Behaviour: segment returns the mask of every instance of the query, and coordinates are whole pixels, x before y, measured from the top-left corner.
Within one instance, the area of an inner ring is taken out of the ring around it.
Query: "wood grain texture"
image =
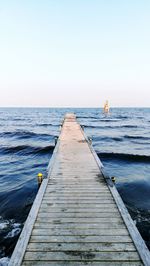
[[[31,261],[24,261],[22,265],[25,266],[58,266],[83,266],[81,265],[88,266],[86,265],[93,266],[101,266],[99,265],[106,266],[137,266],[141,266],[143,265],[142,262],[132,261],[128,262],[116,261],[115,262],[111,261],[102,261],[104,262],[97,261],[99,262],[93,261],[84,261],[83,259],[79,261],[73,261],[71,262],[66,260],[64,261]]]

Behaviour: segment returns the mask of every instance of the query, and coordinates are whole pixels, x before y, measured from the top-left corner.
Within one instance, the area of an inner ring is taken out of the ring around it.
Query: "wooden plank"
[[[70,208],[60,207],[59,206],[55,207],[51,206],[51,208],[48,208],[49,205],[43,203],[42,205],[41,203],[41,208],[39,209],[39,213],[42,212],[49,212],[53,213],[58,212],[72,213],[80,212],[78,213],[83,212],[91,213],[102,212],[117,212],[118,214],[118,210],[115,205],[111,207],[108,205],[107,204],[105,210],[104,207],[100,205],[100,206],[96,208],[92,207],[94,208],[85,207],[87,208],[80,208],[76,206],[76,208],[74,205],[74,208],[68,207]]]
[[[25,256],[24,260],[39,261],[52,261],[50,260],[57,261],[63,260],[74,261],[78,260],[82,261],[83,258],[86,261],[111,261],[109,262],[116,261],[139,261],[139,257],[137,253],[137,252],[132,251],[128,252],[94,252],[86,251],[88,252],[80,251],[74,251],[54,252],[47,252],[43,253],[43,252],[27,251],[25,255]]]
[[[50,223],[56,224],[71,223],[86,223],[84,224],[89,223],[98,223],[96,222],[103,223],[101,222],[105,223],[116,222],[120,222],[121,220],[120,216],[119,218],[94,218],[96,217],[90,218],[75,218],[77,219],[71,218],[61,218],[61,216],[59,220],[59,218],[55,219],[53,218],[49,218],[45,219],[41,218],[38,217],[36,221],[38,222],[45,223],[49,222]]]
[[[86,189],[86,187],[81,188],[83,187],[78,188],[74,186],[71,188],[71,190],[72,192],[77,193],[80,191],[82,194],[82,192],[86,192],[88,195],[88,192],[92,192],[93,191],[99,193],[103,192],[107,192],[109,191],[107,187],[104,186],[98,187],[99,186],[95,187],[90,187]],[[69,187],[65,187],[64,189],[63,187],[63,192],[61,193],[70,192],[70,188]],[[60,187],[56,188],[55,189],[56,192],[60,192]],[[50,188],[47,188],[47,192],[49,189]]]
[[[66,261],[48,261],[42,261],[42,263],[41,265],[41,261],[24,261],[22,265],[23,266],[52,266],[77,266],[81,265],[88,266],[86,265],[95,266],[127,266],[140,266],[144,265],[140,262],[135,261],[125,262],[120,262],[122,261],[116,262],[118,261],[113,262],[107,261],[109,262],[104,261],[100,263],[101,262],[92,261],[88,262],[83,260],[81,261],[75,261],[77,262],[70,261],[72,262],[68,261],[64,260]]]
[[[46,193],[45,196],[45,198],[53,199],[54,197],[54,199],[56,198],[64,198],[64,197],[68,198],[66,197],[70,198],[68,197],[75,199],[75,197],[78,198],[78,195],[84,199],[85,198],[95,199],[99,198],[102,199],[106,197],[108,198],[108,197],[113,200],[110,194],[111,193],[103,194],[99,193],[99,196],[98,194],[94,196],[94,195],[91,194],[95,192],[93,192],[90,194],[87,190],[85,194],[83,191],[83,195],[81,190],[80,196],[75,190],[75,193],[72,189],[72,195],[69,194],[64,191],[63,194],[59,197],[59,194],[57,197],[57,192]]]
[[[67,188],[66,189],[62,188],[63,192],[63,194],[66,194],[67,192],[71,193],[69,192],[72,191],[72,193],[76,194],[80,193],[80,194],[84,193],[88,195],[89,194],[90,196],[90,193],[99,193],[99,194],[103,193],[107,193],[108,191],[107,189],[103,188],[97,189],[91,188],[85,189],[87,188],[81,189],[83,188],[77,189],[79,188],[74,188],[73,185],[71,189]],[[57,193],[61,191],[61,188],[59,188],[55,190],[55,193]]]
[[[77,195],[73,196],[72,194],[72,197],[70,196],[65,195],[60,197],[59,196],[55,196],[51,195],[52,196],[45,195],[43,199],[43,200],[47,201],[46,200],[50,201],[48,200],[56,202],[59,201],[68,201],[72,202],[72,201],[76,202],[77,200],[77,202],[82,201],[80,202],[85,201],[97,201],[97,200],[101,202],[106,201],[106,200],[111,202],[115,202],[114,201],[111,196],[97,197],[99,196],[94,197],[88,196],[84,197],[86,196],[80,196],[78,197]]]
[[[122,221],[118,222],[114,222],[100,223],[102,222],[94,223],[78,223],[74,222],[74,223],[54,224],[46,222],[42,223],[37,221],[35,224],[34,228],[41,228],[46,229],[51,228],[68,229],[75,229],[73,228],[80,229],[92,229],[96,228],[100,229],[102,228],[109,229],[107,228],[118,229],[124,229],[125,227],[124,223]]]
[[[79,236],[75,235],[69,236],[55,236],[55,235],[50,237],[48,236],[31,236],[30,242],[39,242],[43,243],[62,242],[69,243],[67,242],[87,243],[85,242],[93,243],[97,242],[97,244],[100,243],[132,243],[132,241],[130,237],[128,236],[85,236],[81,235]]]
[[[94,195],[93,196],[93,192],[91,192],[87,193],[87,191],[85,192],[84,193],[79,191],[74,193],[70,191],[68,192],[64,192],[64,191],[61,193],[56,192],[58,193],[55,192],[57,191],[49,191],[51,192],[47,192],[46,191],[45,196],[49,197],[54,196],[60,197],[67,196],[67,197],[71,196],[82,197],[80,196],[86,197],[84,196],[88,197],[86,196],[91,197],[100,197],[102,198],[107,196],[108,197],[113,197],[111,196],[109,191],[107,192],[96,193],[96,191]]]
[[[89,206],[89,208],[99,208],[99,209],[109,207],[109,208],[113,207],[112,208],[116,207],[116,205],[113,201],[113,203],[87,203],[89,204],[85,203],[80,203],[80,207],[78,203],[69,203],[71,202],[62,203],[60,202],[56,204],[54,201],[54,203],[50,202],[43,202],[42,200],[42,204],[41,206],[43,205],[48,207],[51,208],[49,207],[57,208],[55,207],[60,208],[73,208],[71,209],[78,208],[88,208],[87,206]]]
[[[28,251],[41,251],[45,252],[50,251],[86,251],[88,250],[96,252],[101,251],[119,251],[135,251],[135,246],[132,244],[134,243],[70,243],[72,242],[66,243],[58,243],[60,242],[54,243],[44,243],[36,242],[34,243],[30,242],[27,248]]]
[[[91,203],[96,204],[100,203],[101,204],[113,203],[114,202],[113,199],[107,200],[103,199],[105,200],[94,199],[96,200],[89,200],[91,199],[87,200],[81,200],[83,201],[78,200],[80,201],[70,200],[65,199],[67,200],[55,200],[53,201],[53,200],[49,198],[50,199],[43,199],[43,203],[52,203],[54,202],[55,204],[59,203],[57,204],[61,203],[62,204],[68,203],[70,204],[71,203],[76,204],[74,203],[78,204],[82,203],[81,204],[85,203],[86,204]]]
[[[77,171],[75,175],[72,175],[71,176],[71,171],[69,175],[68,173],[69,178],[68,179],[64,179],[65,176],[64,173],[56,173],[58,174],[54,175],[54,170],[53,173],[51,174],[51,178],[53,179],[49,179],[48,184],[49,186],[54,185],[58,187],[59,185],[61,186],[65,185],[70,186],[72,184],[79,186],[80,183],[80,181],[82,186],[85,182],[85,186],[90,187],[90,183],[86,181],[90,181],[92,186],[93,185],[100,184],[102,180],[103,183],[104,181],[103,177],[99,175],[99,168],[98,171],[95,173],[89,173],[88,171],[89,177],[87,175],[86,179],[84,176],[84,180],[81,175],[82,174],[77,174]],[[73,176],[73,180],[71,177]]]
[[[57,178],[53,176],[50,178],[54,178],[52,179],[50,179],[48,183],[48,188],[50,189],[52,185],[56,188],[60,188],[58,187],[64,188],[62,187],[66,186],[66,188],[71,188],[71,185],[78,189],[82,188],[90,188],[92,185],[93,189],[94,187],[97,188],[96,184],[97,185],[101,186],[101,184],[105,184],[105,183],[104,179],[103,179],[96,174],[92,177],[94,178],[87,178],[83,180],[82,178],[75,177],[72,181],[71,176],[70,177],[69,175],[67,180],[63,179],[64,177],[62,176],[61,178]],[[90,182],[91,186],[89,185]],[[97,175],[97,177],[94,176]],[[107,187],[106,185],[105,188]],[[56,181],[57,179],[57,183]]]
[[[51,211],[50,209],[46,210],[47,209],[42,208],[40,212],[39,210],[39,217],[48,217],[57,218],[61,216],[62,217],[67,217],[71,218],[72,217],[81,218],[86,217],[84,218],[91,217],[91,214],[95,215],[96,218],[107,217],[120,217],[120,215],[117,210],[113,211],[114,210],[108,210],[108,211],[103,209],[102,211],[93,210],[93,212],[85,211],[79,211],[78,209],[74,210],[74,212],[70,210],[71,211],[67,211],[63,210],[62,211],[55,209],[55,211]]]
[[[100,213],[114,213],[118,214],[118,210],[113,207],[112,209],[110,208],[105,209],[101,208],[90,209],[86,208],[85,209],[83,208],[74,208],[74,210],[70,208],[62,208],[58,207],[58,206],[52,209],[53,208],[48,208],[48,205],[47,207],[42,205],[39,211],[39,215],[41,213],[46,213],[55,214],[55,212],[58,216],[58,213],[65,213],[65,214],[69,213],[70,215],[73,214],[81,214],[85,213],[90,215],[90,216],[95,213],[97,214]]]
[[[64,192],[60,194],[52,191],[53,192],[47,192],[45,193],[45,197],[54,197],[52,198],[59,197],[59,198],[62,197],[60,198],[67,197],[77,197],[81,198],[79,197],[84,198],[85,196],[85,198],[89,197],[90,198],[98,198],[96,197],[102,198],[107,197],[112,198],[112,194],[111,196],[110,192],[100,193],[96,193],[96,191],[94,196],[93,193],[94,192],[84,193],[80,192],[82,193],[77,192],[79,193],[74,192],[76,193],[71,192],[73,193],[69,192],[68,194],[68,192]]]
[[[110,229],[107,228],[103,229],[105,228],[99,229],[101,228],[95,229],[75,229],[77,228],[71,229],[67,229],[54,228],[50,229],[33,229],[32,234],[33,235],[42,236],[49,235],[47,236],[56,235],[82,235],[86,236],[91,235],[95,236],[108,235],[116,236],[117,235],[121,236],[125,235],[129,235],[129,234],[126,228],[122,229],[114,229],[110,228]]]
[[[38,212],[38,218],[44,218],[48,219],[50,218],[54,219],[65,218],[71,218],[75,219],[80,218],[91,218],[91,213],[86,213],[82,212],[80,213],[76,212],[70,213],[60,212],[62,213],[57,212],[59,213],[44,212],[40,212],[39,214]],[[97,212],[99,213],[94,213],[94,218],[120,218],[120,214],[117,212],[113,212],[109,213],[105,212]]]

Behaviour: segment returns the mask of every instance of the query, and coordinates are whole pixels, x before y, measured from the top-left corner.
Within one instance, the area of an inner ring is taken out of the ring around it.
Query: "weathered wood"
[[[73,261],[85,259],[83,260],[88,261],[113,261],[139,261],[139,257],[138,253],[133,251],[127,252],[95,252],[87,251],[89,252],[79,251],[74,251],[54,252],[48,252],[42,253],[44,252],[39,252],[31,251],[33,252],[27,251],[26,250],[25,259],[25,260],[29,260],[33,261],[38,260],[36,261],[41,261],[56,260],[54,261],[66,260]]]
[[[22,231],[20,236],[13,253],[9,262],[9,266],[20,266],[22,262],[27,246],[29,239],[31,235],[34,224],[39,210],[46,188],[48,184],[48,178],[47,178],[45,179],[44,179],[40,187],[37,195],[35,199],[29,214]],[[53,166],[57,152],[59,145],[59,141],[56,146],[51,159],[49,163],[48,168],[49,175],[51,174]]]
[[[89,192],[89,194],[87,190],[86,191],[86,192],[79,191],[77,192],[73,192],[72,190],[72,194],[64,191],[63,192],[60,196],[59,193],[57,191],[53,192],[54,191],[50,192],[47,192],[45,196],[46,197],[44,198],[52,196],[51,197],[52,199],[59,198],[71,198],[69,199],[73,198],[74,199],[75,197],[80,198],[98,198],[103,199],[104,197],[111,198],[112,198],[110,194],[110,192],[100,192],[96,193],[96,191],[94,196],[93,193],[94,192]]]
[[[127,210],[120,196],[115,188],[114,187],[110,189],[114,198],[121,214],[124,221],[133,240],[135,245],[142,260],[145,266],[150,266],[150,253],[148,249],[145,244],[145,243],[136,227]]]
[[[65,266],[68,265],[75,266],[79,265],[120,266],[138,266],[143,265],[141,258],[144,259],[137,250],[130,235],[132,230],[127,228],[131,218],[127,222],[123,216],[126,215],[122,206],[123,202],[116,200],[117,195],[114,186],[107,176],[105,179],[101,170],[102,164],[98,159],[94,150],[89,144],[74,115],[67,115],[64,121],[60,137],[54,152],[53,158],[55,158],[49,167],[47,183],[43,194],[40,199],[40,203],[33,220],[32,225],[28,233],[28,241],[22,233],[19,240],[21,244],[25,240],[24,248],[22,254],[17,252],[12,255],[17,254],[17,262],[11,259],[10,265],[38,265],[42,266],[49,265]],[[34,202],[33,206],[37,207]],[[17,249],[21,248],[17,245]],[[142,245],[142,253],[144,249]],[[18,254],[21,254],[19,259]]]
[[[80,194],[84,193],[88,195],[88,194],[93,193],[99,193],[99,194],[103,193],[107,193],[109,191],[106,189],[102,189],[86,188],[88,189],[84,188],[85,189],[79,188],[81,189],[75,188],[65,188],[67,189],[62,188],[63,192],[63,194],[65,194],[71,190],[73,194],[78,194],[80,191]],[[56,189],[55,192],[56,193],[60,192],[61,188],[60,189]]]
[[[77,218],[91,218],[91,213],[74,213],[76,212],[72,213],[65,213],[63,212],[59,213],[43,212],[39,212],[39,213],[38,217],[40,218],[44,218],[49,219],[49,218],[53,219],[70,218],[76,219]],[[117,212],[108,213],[106,212],[97,212],[94,214],[94,218],[119,218],[120,216],[121,215]]]
[[[100,203],[101,204],[107,204],[115,202],[111,199],[112,200],[104,200],[106,199],[102,200],[97,199],[93,200],[90,200],[90,199],[88,200],[81,200],[83,201],[77,200],[76,203],[77,204],[79,205],[81,202],[81,204],[85,203],[86,204],[91,203],[96,204]],[[43,203],[52,203],[54,202],[56,204],[61,204],[59,203],[64,204],[70,203],[69,204],[73,203],[74,205],[75,201],[73,200],[66,200],[68,199],[64,200],[55,200],[55,201],[51,199],[43,199]]]
[[[84,191],[83,191],[79,189],[75,191],[73,191],[73,188],[71,188],[67,191],[64,190],[64,188],[60,188],[64,191],[61,193],[59,188],[59,190],[49,191],[47,190],[45,197],[46,195],[47,197],[51,195],[53,197],[57,196],[57,197],[61,196],[60,197],[68,196],[66,197],[74,196],[79,197],[77,196],[81,197],[80,196],[86,197],[84,196],[89,197],[94,197],[93,192],[94,191],[88,191],[87,189]],[[105,191],[97,192],[95,190],[95,196],[100,197],[106,196],[110,196],[110,191],[108,190],[109,191]]]
[[[100,243],[132,243],[130,236],[96,236],[74,235],[70,236],[66,235],[62,236],[58,236],[52,235],[54,236],[31,236],[30,241],[31,242],[51,243],[53,242],[57,243],[58,242],[63,242],[67,243],[70,242],[75,243],[73,242],[85,243],[90,242],[88,243],[93,243],[97,242],[97,244]]]
[[[47,261],[42,261],[42,264],[41,261],[24,261],[22,265],[23,266],[34,266],[32,265],[41,266],[73,266],[77,266],[81,265],[88,266],[86,265],[95,266],[101,266],[99,265],[106,266],[137,266],[141,266],[143,265],[142,262],[136,261],[124,262],[118,261],[120,262],[114,261],[116,262],[108,261],[109,262],[103,261],[104,262],[88,261],[90,262],[84,261],[82,258],[82,261],[75,261],[77,262],[71,261],[71,262],[66,260],[64,261]]]
[[[38,242],[36,243],[30,242],[27,248],[28,251],[41,251],[45,252],[50,251],[86,251],[90,249],[90,251],[98,252],[99,251],[122,251],[134,251],[136,250],[134,245],[132,244],[134,243],[70,243],[72,242],[66,243],[42,243]]]
[[[102,203],[106,201],[108,202],[106,203],[110,202],[114,202],[110,196],[98,197],[99,196],[93,197],[87,197],[89,196],[85,197],[83,196],[77,197],[76,195],[74,198],[72,194],[72,197],[69,197],[65,195],[61,197],[57,196],[59,197],[51,197],[49,198],[47,194],[46,197],[43,198],[43,202],[44,200],[46,201],[57,202],[55,203],[59,202],[63,202],[67,201],[68,202],[72,202],[73,200],[73,203],[76,198],[77,202],[85,202],[83,201],[90,202],[88,201],[93,202],[95,202],[96,201],[101,203],[102,201]]]
[[[51,213],[55,212],[54,213],[66,212],[64,213],[81,213],[85,212],[86,214],[86,212],[92,214],[90,213],[108,212],[106,213],[117,212],[118,214],[118,209],[114,206],[111,207],[106,205],[105,210],[103,206],[101,206],[97,208],[88,208],[90,207],[82,208],[76,207],[74,206],[73,210],[71,207],[67,208],[63,207],[62,208],[57,206],[57,208],[51,206],[50,210],[48,207],[50,205],[45,204],[41,204],[41,208],[39,212],[40,213],[46,212],[46,213],[50,212]]]
[[[49,222],[42,223],[37,221],[34,227],[35,228],[42,228],[46,229],[51,228],[68,229],[68,228],[71,229],[95,229],[93,228],[102,229],[100,228],[109,229],[107,228],[116,229],[124,229],[124,223],[122,222],[114,222],[100,223],[102,222],[94,223],[71,223],[57,224],[47,223]]]
[[[39,193],[37,195],[31,210],[29,214],[22,232],[20,237],[18,241],[12,256],[10,262],[9,261],[9,266],[17,266],[21,265],[22,260],[30,237],[35,220],[38,213],[39,208],[47,185],[47,181],[45,178],[42,183],[40,187]]]
[[[150,253],[146,245],[139,232],[134,223],[121,198],[115,186],[109,186],[109,188],[115,201],[118,208],[128,230],[139,254],[145,266],[150,266]],[[105,172],[103,172],[103,166],[100,161],[96,153],[92,147],[90,147],[91,150],[98,165],[101,170],[104,177],[105,179]],[[107,178],[109,178],[108,176]]]
[[[97,223],[97,222],[101,223],[120,222],[121,217],[117,218],[111,218],[113,217],[107,218],[94,218],[96,217],[90,218],[86,217],[80,218],[55,218],[57,219],[53,218],[45,218],[47,219],[39,218],[38,216],[37,221],[38,222],[45,223],[49,222],[55,224],[72,223],[76,222],[77,223]]]
[[[65,203],[61,203],[61,202],[56,204],[56,203],[47,202],[44,202],[40,205],[43,206],[43,205],[48,207],[49,208],[51,207],[56,208],[56,205],[58,209],[61,208],[72,208],[72,209],[76,208],[74,209],[79,208],[88,208],[87,206],[89,206],[89,208],[96,208],[99,210],[100,209],[103,207],[104,209],[108,207],[109,208],[113,207],[112,208],[116,207],[116,205],[113,201],[113,203],[87,203],[89,204],[85,203],[80,203],[80,207],[78,203],[72,203],[68,202],[64,204]]]
[[[82,235],[86,236],[91,235],[95,236],[104,235],[115,235],[113,236],[117,235],[121,236],[125,235],[129,235],[128,230],[124,228],[125,229],[117,229],[119,230],[114,229],[110,228],[112,229],[105,228],[107,229],[101,228],[103,229],[75,229],[77,228],[65,230],[63,229],[57,229],[51,228],[53,229],[35,229],[32,231],[32,235],[42,236],[47,235],[51,236],[52,235]]]

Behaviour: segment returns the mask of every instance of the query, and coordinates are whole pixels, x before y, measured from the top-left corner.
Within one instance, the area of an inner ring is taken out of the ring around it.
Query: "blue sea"
[[[74,112],[81,125],[83,125],[87,136],[91,137],[93,146],[102,162],[108,174],[116,177],[116,186],[123,200],[147,245],[150,250],[150,108],[112,108],[110,115],[106,117],[100,108],[76,108],[57,109],[45,108],[0,108],[0,265],[7,265],[10,257],[38,190],[37,177],[38,171],[46,175],[47,166],[54,150],[55,137],[59,136],[60,130],[60,125],[66,112]]]

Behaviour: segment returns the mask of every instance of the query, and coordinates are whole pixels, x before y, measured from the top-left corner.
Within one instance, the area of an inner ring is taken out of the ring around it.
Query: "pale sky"
[[[0,106],[30,106],[53,107],[100,107],[104,105],[105,100],[109,100],[111,106],[133,106],[150,107],[150,0],[144,0],[72,0],[17,0],[0,0]]]

